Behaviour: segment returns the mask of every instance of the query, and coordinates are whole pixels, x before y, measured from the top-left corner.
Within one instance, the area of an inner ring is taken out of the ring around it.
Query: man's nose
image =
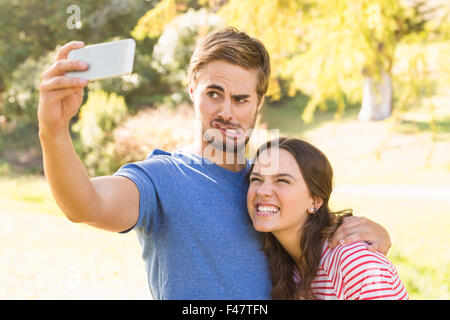
[[[218,114],[218,117],[221,118],[226,121],[230,121],[231,122],[233,118],[232,111],[232,106],[231,102],[229,98],[225,99],[224,100],[224,101]]]

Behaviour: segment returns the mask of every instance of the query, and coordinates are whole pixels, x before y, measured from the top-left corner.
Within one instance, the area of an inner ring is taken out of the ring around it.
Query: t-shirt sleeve
[[[346,300],[408,300],[408,294],[395,269],[391,262],[384,256],[377,252],[368,251],[367,246],[359,245],[346,251],[346,254],[341,257],[340,265],[340,269],[343,279],[343,295]]]
[[[141,229],[138,231],[144,231],[147,233],[151,233],[156,231],[158,225],[159,209],[160,207],[156,189],[148,168],[143,163],[136,162],[138,163],[130,163],[123,166],[115,173],[112,175],[117,176],[122,176],[127,178],[134,182],[139,191],[139,215],[138,220],[134,226],[127,230],[123,231],[119,233],[126,233],[134,229]]]

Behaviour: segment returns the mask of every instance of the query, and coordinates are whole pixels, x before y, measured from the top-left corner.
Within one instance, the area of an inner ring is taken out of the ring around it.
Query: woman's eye
[[[260,181],[260,179],[253,177],[251,179],[250,177],[250,182]]]
[[[277,182],[280,182],[289,184],[289,181],[284,179],[278,179]]]

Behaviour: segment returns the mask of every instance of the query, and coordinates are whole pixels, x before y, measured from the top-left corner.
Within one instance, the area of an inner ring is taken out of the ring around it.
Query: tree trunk
[[[358,116],[359,120],[382,120],[390,117],[392,113],[392,102],[393,90],[391,76],[387,73],[384,72],[379,82],[370,77],[365,77],[364,80],[363,98],[360,112]]]

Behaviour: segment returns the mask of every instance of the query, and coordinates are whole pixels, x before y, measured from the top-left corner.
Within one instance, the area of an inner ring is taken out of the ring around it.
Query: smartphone
[[[87,62],[89,65],[88,69],[84,71],[77,71],[67,72],[66,76],[70,77],[83,78],[89,80],[99,80],[126,75],[131,73],[133,67],[135,51],[135,39],[125,39],[121,40],[115,41],[92,45],[70,51],[68,55],[68,60],[78,60]]]

